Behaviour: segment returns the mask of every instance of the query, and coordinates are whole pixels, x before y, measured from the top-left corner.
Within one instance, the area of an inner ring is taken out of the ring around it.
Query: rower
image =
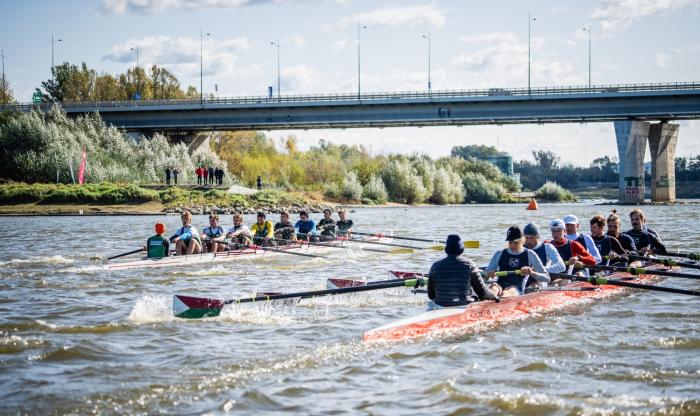
[[[645,229],[646,218],[642,210],[637,207],[630,212],[630,221],[633,228],[624,233],[632,237],[640,255],[645,256],[650,255],[655,253],[660,254],[666,254],[667,252],[666,247],[662,244],[658,234],[646,228]]]
[[[588,269],[582,269],[584,265],[593,266],[596,264],[596,260],[586,249],[586,248],[577,241],[573,241],[567,240],[564,234],[565,226],[563,219],[555,219],[550,222],[550,227],[552,238],[550,242],[557,250],[567,266],[569,266],[569,275],[572,271],[582,273],[588,277]]]
[[[252,235],[250,230],[243,222],[243,216],[239,213],[233,214],[233,220],[234,226],[229,228],[226,234],[226,238],[230,238],[232,243],[236,245],[245,246],[252,244]]]
[[[578,232],[580,225],[577,216],[571,214],[564,217],[563,219],[566,229],[566,239],[572,241],[577,241],[592,255],[596,262],[598,264],[602,262],[602,258],[591,236],[584,234]]]
[[[625,261],[617,260],[617,257],[628,254],[626,250],[622,246],[619,240],[609,235],[605,235],[604,231],[606,220],[602,215],[595,215],[590,221],[591,236],[602,258],[608,256],[608,263],[624,263]]]
[[[223,228],[219,226],[219,215],[213,212],[209,216],[209,227],[206,227],[200,237],[205,240],[204,245],[207,252],[215,252],[224,251],[225,245],[217,242],[223,241],[225,237]]]
[[[261,211],[257,213],[257,222],[253,224],[250,230],[253,235],[253,239],[256,244],[263,246],[268,246],[271,238],[274,238],[274,227],[271,221],[266,220],[266,214]]]
[[[620,232],[621,221],[620,217],[616,214],[617,210],[613,209],[611,214],[607,217],[607,235],[616,238],[620,243],[624,250],[625,250],[630,254],[637,254],[637,248],[634,241],[632,237],[624,233]]]
[[[538,227],[534,223],[529,223],[524,227],[523,232],[525,240],[524,247],[533,251],[537,254],[548,273],[560,273],[566,270],[566,266],[558,251],[551,244],[544,241],[540,242],[539,240],[540,236]],[[534,286],[537,281],[533,279],[529,279],[527,285],[529,287]]]
[[[496,283],[491,284],[489,288],[498,295],[504,297],[508,297],[522,295],[529,280],[534,280],[538,282],[547,283],[551,280],[538,255],[533,251],[523,247],[524,242],[523,233],[519,226],[512,226],[507,230],[506,241],[509,243],[507,248],[495,252],[486,270],[488,277],[493,278],[496,271],[514,271],[519,270],[521,275],[498,277]]]
[[[188,210],[184,210],[181,215],[182,227],[178,229],[174,235],[169,240],[176,243],[176,255],[183,255],[200,254],[202,251],[202,246],[199,235],[195,227],[191,225],[192,219],[192,215]]]
[[[274,225],[274,236],[276,240],[287,240],[285,241],[277,241],[278,244],[289,244],[292,242],[296,241],[296,235],[294,231],[294,225],[290,221],[290,215],[288,211],[283,211],[280,215],[280,221]]]
[[[338,230],[338,235],[344,235],[350,238],[352,231],[353,221],[346,218],[346,211],[341,208],[338,212],[339,220],[335,223]]]
[[[300,213],[300,219],[295,223],[295,227],[297,238],[306,241],[315,241],[316,227],[315,223],[309,219],[308,213],[303,210]]]
[[[478,268],[472,260],[460,256],[464,251],[463,243],[458,235],[448,235],[444,249],[447,257],[434,263],[430,270],[427,290],[429,299],[433,300],[429,308],[435,308],[464,305],[480,300],[501,300],[485,285]]]
[[[144,248],[147,252],[147,258],[159,258],[166,257],[170,255],[169,248],[169,240],[163,237],[164,232],[165,233],[166,229],[164,224],[159,222],[155,224],[155,230],[156,234],[148,239],[145,247]]]
[[[323,211],[324,218],[319,221],[316,228],[321,231],[320,235],[322,240],[332,240],[336,238],[336,224],[332,217],[332,212],[329,208],[325,208]]]

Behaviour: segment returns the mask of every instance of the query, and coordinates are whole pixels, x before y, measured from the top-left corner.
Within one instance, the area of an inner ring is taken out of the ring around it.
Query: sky
[[[266,95],[270,85],[277,89],[277,47],[270,42],[279,42],[281,94],[338,93],[358,91],[358,23],[360,29],[361,87],[363,92],[427,90],[429,59],[432,90],[528,87],[528,22],[530,29],[531,83],[533,87],[587,85],[589,33],[581,28],[591,27],[591,76],[593,85],[700,81],[700,0],[459,1],[279,0],[102,0],[24,1],[0,0],[3,18],[0,27],[0,49],[5,53],[5,75],[19,102],[30,101],[33,90],[50,77],[52,36],[55,62],[85,63],[99,72],[121,73],[136,65],[136,46],[141,67],[156,64],[173,72],[184,86],[200,86],[200,33],[204,33],[202,51],[204,92],[222,96]],[[362,144],[374,154],[399,153],[424,153],[436,157],[449,155],[452,146],[476,144],[492,145],[512,154],[515,160],[532,159],[532,150],[554,150],[566,164],[587,165],[596,157],[617,155],[612,123],[579,124],[269,131],[273,139],[294,134],[303,150],[325,139],[335,143]],[[700,155],[700,121],[682,121],[680,129],[676,156]]]

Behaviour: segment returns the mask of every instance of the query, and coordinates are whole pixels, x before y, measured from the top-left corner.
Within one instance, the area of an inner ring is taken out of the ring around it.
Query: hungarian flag
[[[86,148],[84,148],[82,154],[81,162],[79,168],[78,177],[78,181],[81,186],[84,182],[84,175],[86,163]]]

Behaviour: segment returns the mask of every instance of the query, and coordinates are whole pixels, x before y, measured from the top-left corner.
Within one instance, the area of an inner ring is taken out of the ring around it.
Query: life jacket
[[[224,234],[224,229],[219,226],[215,227],[208,227],[204,229],[204,234],[205,234],[210,238],[217,238]]]
[[[530,266],[528,254],[528,250],[523,250],[523,252],[517,255],[510,254],[507,249],[504,249],[499,260],[499,271],[512,271],[519,270],[523,267]],[[506,276],[504,277],[498,277],[497,283],[503,287],[504,289],[511,286],[521,286],[523,282],[523,276]]]
[[[167,240],[160,235],[156,235],[147,239],[147,258],[157,258],[166,257],[168,254],[168,248],[166,245]]]
[[[593,238],[594,243],[600,253],[601,257],[606,256],[612,251],[612,247],[610,237],[611,236],[605,235],[601,239],[597,240],[598,239]]]

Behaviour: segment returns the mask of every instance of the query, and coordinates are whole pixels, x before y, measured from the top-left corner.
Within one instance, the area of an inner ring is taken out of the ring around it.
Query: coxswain
[[[529,223],[524,227],[523,232],[525,240],[524,243],[524,247],[533,251],[537,254],[548,273],[560,273],[566,271],[566,266],[558,251],[551,244],[544,241],[539,241],[540,236],[538,227],[534,223]],[[536,280],[532,279],[528,279],[527,287],[533,286],[536,284]]]
[[[630,212],[630,221],[633,228],[625,233],[633,239],[640,255],[643,256],[655,254],[666,254],[667,250],[665,246],[661,241],[657,233],[645,228],[646,218],[642,210],[637,207]]]
[[[592,255],[596,262],[596,264],[602,263],[602,258],[591,236],[579,232],[580,225],[577,216],[571,214],[564,217],[563,219],[566,229],[566,239],[572,241],[577,241]]]
[[[550,242],[557,250],[567,266],[575,272],[581,272],[588,277],[588,269],[582,269],[584,265],[591,266],[597,265],[594,257],[588,252],[584,246],[577,241],[571,241],[566,239],[565,234],[565,225],[562,219],[555,219],[550,222],[550,228],[552,239]]]
[[[274,239],[274,227],[271,221],[267,220],[264,212],[261,211],[257,213],[257,221],[251,226],[250,230],[253,235],[253,239],[255,243],[261,246],[268,246],[270,243],[270,239]]]
[[[354,225],[352,220],[346,218],[346,211],[341,208],[338,212],[339,219],[336,223],[337,230],[339,235],[343,235],[349,237],[351,236],[352,230],[352,226]]]
[[[243,216],[239,213],[233,214],[233,222],[234,226],[229,228],[226,234],[226,238],[230,238],[231,242],[235,245],[242,246],[247,246],[252,244],[252,235],[250,229],[243,222]]]
[[[155,230],[156,234],[148,239],[144,250],[146,250],[148,258],[157,258],[166,257],[170,255],[169,248],[170,244],[168,239],[164,238],[163,235],[166,230],[165,224],[159,222],[155,224]]]
[[[623,248],[630,254],[637,254],[637,248],[635,243],[632,237],[624,233],[620,232],[621,221],[620,217],[616,214],[617,210],[613,209],[611,214],[607,217],[607,235],[616,238],[620,243]]]
[[[290,215],[288,211],[283,211],[280,215],[280,221],[274,225],[274,237],[279,245],[290,244],[296,240],[296,235],[294,231],[294,225],[290,221]]]
[[[336,222],[332,218],[332,212],[328,207],[323,210],[323,217],[318,223],[316,227],[320,231],[320,235],[322,240],[332,240],[336,238]]]
[[[294,225],[297,236],[297,238],[306,241],[310,241],[315,240],[316,228],[314,221],[310,220],[307,212],[303,210],[300,213],[300,219]]]
[[[446,257],[434,263],[430,269],[427,290],[429,299],[431,299],[431,307],[435,308],[464,305],[480,300],[494,300],[499,301],[499,297],[490,290],[483,281],[478,268],[473,261],[460,256],[465,249],[459,235],[449,235],[446,240],[445,249]]]
[[[222,243],[225,237],[223,228],[219,226],[219,215],[213,212],[209,216],[209,227],[205,228],[200,236],[203,241],[204,239],[204,246],[207,252],[217,252],[225,250],[225,244]]]
[[[547,284],[550,280],[549,275],[538,255],[533,251],[524,247],[524,240],[523,233],[519,226],[511,226],[507,231],[506,240],[508,244],[507,248],[495,252],[489,264],[486,269],[487,276],[491,278],[495,277],[495,272],[500,271],[520,271],[521,275],[505,276],[498,277],[496,283],[490,284],[490,289],[499,296],[506,297],[516,296],[523,294],[530,279]]]
[[[170,239],[170,241],[176,243],[176,255],[183,255],[200,254],[202,251],[202,246],[199,234],[194,226],[191,225],[192,219],[192,215],[188,210],[184,210],[181,215],[182,225]]]
[[[624,256],[628,253],[622,246],[618,239],[609,235],[604,234],[606,220],[603,215],[595,215],[590,221],[591,236],[601,256],[608,259],[608,263],[624,263],[627,261],[625,260],[616,259],[620,256]]]

